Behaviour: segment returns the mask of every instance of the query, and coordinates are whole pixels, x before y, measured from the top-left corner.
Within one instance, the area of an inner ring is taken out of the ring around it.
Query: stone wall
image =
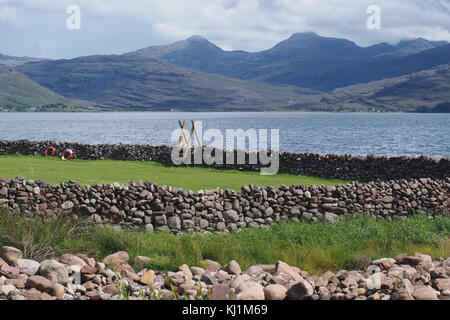
[[[338,178],[348,180],[366,181],[380,179],[387,180],[392,179],[415,178],[425,177],[430,178],[443,179],[450,176],[450,158],[432,158],[424,156],[418,157],[397,156],[393,157],[382,156],[323,155],[308,153],[279,152],[280,167],[279,172],[284,173],[309,175],[327,178]],[[60,143],[51,141],[33,142],[25,140],[19,141],[0,141],[0,154],[6,154],[43,155],[48,146],[54,146],[60,155],[66,147],[73,150],[77,158],[84,159],[106,159],[155,161],[172,166],[171,155],[173,147],[169,146],[131,145],[120,144],[116,145],[92,145],[76,143]],[[241,165],[208,165],[204,163],[200,166],[208,166],[220,169],[234,169],[248,171],[259,171],[260,166],[248,164],[249,154],[247,151],[245,160],[247,164]],[[225,151],[220,151],[224,153],[223,159],[226,159]],[[232,156],[236,159],[236,150]]]
[[[371,182],[362,184],[356,182],[334,186],[294,186],[277,188],[271,187],[243,186],[241,191],[221,190],[200,191],[196,193],[179,188],[158,186],[152,183],[108,184],[84,187],[72,182],[53,185],[40,181],[25,181],[23,177],[12,179],[0,178],[0,205],[27,215],[35,214],[52,217],[59,216],[67,216],[76,218],[83,214],[96,223],[151,230],[155,229],[175,232],[190,231],[229,231],[249,227],[259,228],[281,220],[299,221],[304,220],[315,221],[326,220],[332,222],[362,214],[381,219],[391,219],[423,212],[431,215],[440,214],[449,214],[449,204],[450,178],[442,179],[421,178]]]

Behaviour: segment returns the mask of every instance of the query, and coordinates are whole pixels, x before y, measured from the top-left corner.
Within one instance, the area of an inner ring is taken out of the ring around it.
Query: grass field
[[[70,180],[74,180],[84,185],[119,182],[123,184],[132,181],[150,181],[162,185],[168,185],[196,191],[203,189],[216,189],[216,188],[240,190],[243,185],[251,184],[265,186],[274,186],[298,184],[305,185],[334,185],[345,181],[333,179],[327,179],[298,175],[280,174],[272,176],[263,176],[256,172],[244,172],[232,170],[218,170],[206,168],[168,167],[155,162],[100,160],[77,160],[63,161],[57,158],[49,158],[34,156],[6,155],[0,157],[0,177],[12,178],[21,175],[28,179],[41,180],[52,183],[66,182]]]
[[[96,226],[70,223],[60,220],[48,220],[28,219],[21,215],[3,212],[0,216],[0,246],[9,245],[22,249],[25,257],[40,260],[50,257],[54,254],[73,253],[84,253],[102,260],[106,255],[122,250],[127,251],[130,255],[132,264],[137,255],[149,256],[153,259],[147,267],[162,271],[175,270],[184,262],[190,266],[202,266],[202,259],[211,259],[224,264],[235,258],[244,270],[251,265],[262,264],[273,264],[281,260],[314,274],[319,274],[327,270],[335,271],[345,268],[366,268],[372,259],[384,257],[393,257],[401,253],[413,254],[419,252],[430,255],[434,258],[450,256],[450,217],[442,216],[431,219],[425,216],[414,216],[404,220],[382,221],[366,217],[344,220],[334,224],[323,222],[313,224],[308,222],[272,225],[269,229],[246,229],[238,233],[205,235],[191,233],[178,236],[164,232],[147,232],[117,231]]]

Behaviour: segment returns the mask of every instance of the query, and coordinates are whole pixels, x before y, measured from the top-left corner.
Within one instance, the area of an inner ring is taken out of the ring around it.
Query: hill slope
[[[228,78],[222,76],[204,73],[168,64],[156,59],[134,56],[95,56],[83,57],[70,60],[61,60],[32,62],[16,67],[21,71],[40,84],[62,95],[75,99],[85,99],[107,106],[148,110],[166,110],[170,109],[185,110],[205,110],[242,109],[262,110],[286,108],[299,103],[309,103],[321,101],[321,93],[309,89],[305,89],[289,86],[275,86],[265,83],[259,83]]]
[[[54,104],[72,105],[77,105],[86,104],[86,102],[72,100],[64,97],[36,83],[23,74],[7,66],[0,65],[0,106],[21,107],[37,106],[38,105],[42,106]]]
[[[419,39],[404,41],[395,46],[383,43],[363,48],[348,40],[322,37],[312,32],[293,34],[290,38],[279,43],[269,50],[253,53],[241,51],[224,51],[204,38],[197,36],[166,46],[155,46],[124,54],[128,56],[150,57],[161,59],[168,63],[197,70],[241,79],[262,81],[279,84],[285,84],[325,91],[358,83],[375,81],[390,77],[394,77],[424,70],[450,62],[450,45],[445,42],[435,42]]]
[[[435,107],[438,103],[450,102],[450,64],[447,64],[427,70],[403,76],[362,84],[336,89],[332,93],[325,96],[322,100],[323,103],[338,110],[357,111],[412,111],[424,106],[430,108]]]
[[[16,57],[5,55],[4,55],[0,53],[0,64],[12,67],[14,67],[27,62],[33,61],[37,61],[46,60],[46,59],[35,58],[31,57]]]

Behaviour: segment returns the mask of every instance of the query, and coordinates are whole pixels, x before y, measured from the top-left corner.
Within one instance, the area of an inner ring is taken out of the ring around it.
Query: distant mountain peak
[[[300,32],[292,34],[290,38],[287,40],[302,40],[314,38],[320,38],[320,34],[319,36],[317,33],[310,31],[306,31],[308,32]]]
[[[125,56],[140,56],[147,57],[160,58],[167,54],[174,54],[178,52],[186,52],[182,50],[205,50],[211,52],[221,52],[222,50],[218,47],[209,41],[205,38],[199,35],[193,35],[187,39],[175,42],[171,44],[165,45],[160,45],[147,47],[136,51],[130,52],[125,54]]]
[[[209,42],[207,39],[202,36],[198,35],[194,35],[186,39],[186,41],[194,41]]]
[[[181,43],[185,44],[187,46],[191,45],[192,46],[207,47],[214,48],[212,47],[219,49],[215,44],[211,42],[207,39],[202,36],[198,35],[194,35],[184,40],[177,42],[176,42],[173,44]]]
[[[431,43],[431,42],[423,38],[417,38],[415,39],[405,39],[401,40],[398,44],[399,47],[410,45],[424,44],[428,44]]]
[[[395,49],[391,54],[399,56],[404,56],[413,54],[432,49],[443,46],[448,43],[444,41],[438,42],[440,41],[430,41],[426,39],[422,38],[417,38],[415,39],[406,39],[402,40],[394,47]]]

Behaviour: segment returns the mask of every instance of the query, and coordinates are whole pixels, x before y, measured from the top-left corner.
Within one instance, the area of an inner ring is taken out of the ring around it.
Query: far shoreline
[[[378,111],[374,112],[366,111],[309,111],[284,110],[274,111],[273,110],[241,111],[215,110],[187,110],[183,111],[179,110],[175,111],[160,110],[109,110],[101,111],[97,110],[93,111],[69,111],[65,110],[61,111],[10,111],[0,110],[0,113],[22,113],[26,114],[31,113],[65,113],[69,114],[80,113],[86,114],[93,113],[97,114],[104,113],[175,113],[224,113],[241,113],[245,114],[256,113],[281,113],[286,114],[290,113],[297,114],[450,114],[450,112],[423,112],[401,111]]]

